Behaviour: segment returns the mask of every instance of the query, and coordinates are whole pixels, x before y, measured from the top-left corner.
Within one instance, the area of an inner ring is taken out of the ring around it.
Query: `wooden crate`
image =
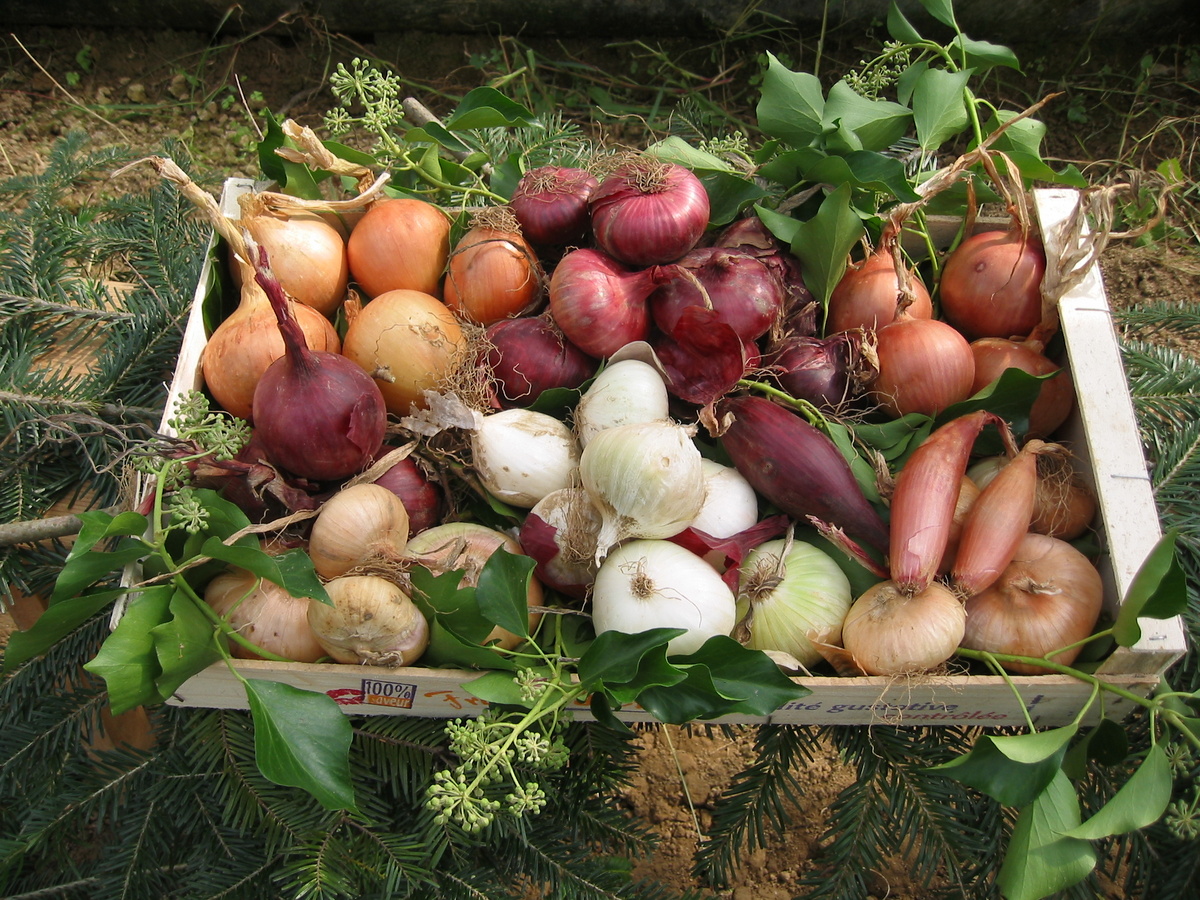
[[[1107,610],[1113,612],[1161,532],[1112,318],[1098,268],[1093,266],[1085,278],[1061,298],[1060,313],[1068,360],[1078,394],[1077,409],[1061,434],[1080,460],[1083,472],[1099,498],[1098,538],[1104,550],[1101,563]],[[731,716],[718,721],[735,723],[965,725],[990,727],[1024,725],[1027,713],[1038,726],[1072,722],[1091,693],[1090,686],[1066,676],[988,676],[942,675],[905,678],[867,677],[796,678],[813,693],[765,717]],[[487,706],[463,687],[480,673],[457,670],[239,661],[233,663],[244,676],[270,679],[329,694],[350,714],[456,717],[476,714]],[[1180,618],[1165,621],[1142,619],[1143,640],[1133,648],[1120,648],[1101,664],[1099,676],[1143,697],[1159,684],[1161,675],[1185,651],[1185,634]],[[183,684],[169,703],[194,707],[247,708],[244,689],[225,663],[217,663]],[[199,364],[206,338],[201,308],[212,272],[206,270],[200,280],[170,395],[201,387]],[[1079,201],[1074,191],[1038,190],[1033,199],[1051,268],[1064,252],[1060,230]],[[230,179],[221,202],[227,214],[238,215],[236,196],[254,187],[248,180]],[[1135,706],[1130,700],[1108,697],[1104,713],[1119,718]],[[626,721],[653,721],[643,709],[625,708],[617,716]],[[575,713],[582,719],[591,716],[582,704]]]

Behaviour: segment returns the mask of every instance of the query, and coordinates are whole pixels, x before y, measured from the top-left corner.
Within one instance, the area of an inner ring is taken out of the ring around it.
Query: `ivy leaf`
[[[1062,835],[1081,822],[1078,799],[1068,777],[1060,771],[1030,805],[1021,811],[1014,826],[1005,860],[997,877],[997,882],[1007,900],[1039,900],[1086,878],[1096,865],[1096,855],[1090,842]]]
[[[645,154],[679,164],[693,170],[699,169],[715,171],[732,171],[731,165],[719,156],[697,148],[679,136],[669,136],[646,147]]]
[[[128,588],[122,588],[83,594],[51,606],[41,614],[30,628],[13,632],[9,637],[5,648],[2,673],[6,674],[28,660],[39,656],[118,598],[128,593]]]
[[[872,150],[855,150],[842,155],[824,156],[814,162],[804,173],[804,179],[816,183],[840,184],[848,183],[860,189],[887,194],[902,202],[914,202],[920,199],[908,180],[903,161]]]
[[[793,242],[802,223],[793,217],[779,213],[774,210],[756,204],[755,211],[764,224],[773,235],[785,244],[790,246]]]
[[[482,644],[492,626],[486,622],[486,629],[475,638],[462,635],[443,619],[436,618],[429,621],[429,643],[421,659],[422,666],[473,669],[490,669],[516,671],[517,663],[506,654],[500,654]]]
[[[336,702],[324,694],[296,688],[279,682],[250,678],[245,685],[254,727],[256,762],[264,777],[281,786],[298,787],[309,792],[328,810],[355,810],[354,790],[349,765],[349,751],[353,734],[350,722]]]
[[[849,254],[865,230],[861,219],[851,206],[851,185],[839,186],[825,197],[816,215],[811,219],[800,224],[792,240],[790,249],[801,261],[806,284],[824,307],[834,288],[845,272]]]
[[[1077,729],[1074,725],[1056,729],[1013,736],[982,735],[968,754],[925,770],[944,775],[983,792],[1003,805],[1019,807],[1033,802],[1060,772],[1067,745]]]
[[[164,699],[170,696],[189,678],[222,658],[216,643],[213,623],[197,608],[196,603],[181,590],[174,590],[169,605],[170,619],[150,629],[160,672],[155,682],[159,695]]]
[[[226,545],[216,537],[208,539],[201,547],[200,554],[246,569],[254,574],[283,588],[294,597],[315,599],[327,604],[331,602],[312,565],[310,557],[300,549],[290,550],[278,556],[273,556],[260,550],[257,541],[250,547]]]
[[[839,81],[830,88],[823,112],[823,125],[826,130],[834,128],[836,121],[853,133],[861,144],[861,149],[879,151],[889,147],[905,134],[913,117],[913,112],[906,107],[888,100],[872,100],[857,93],[844,81]]]
[[[794,72],[788,69],[773,54],[767,52],[768,66],[763,78],[761,96],[756,108],[758,126],[765,134],[798,148],[809,145],[825,131],[823,126],[825,101],[820,80],[810,73]]]
[[[709,223],[714,226],[725,225],[734,220],[744,208],[767,195],[766,190],[755,183],[731,172],[698,169],[694,172],[704,187],[709,198],[710,206]]]
[[[960,33],[952,42],[951,46],[961,51],[965,65],[981,72],[997,66],[1005,66],[1020,72],[1021,68],[1016,54],[1007,47],[989,42],[972,39]]]
[[[1173,784],[1171,765],[1161,744],[1155,744],[1125,784],[1089,819],[1063,833],[1066,837],[1095,840],[1136,830],[1154,823],[1162,816],[1171,800]]]
[[[966,86],[972,74],[971,68],[953,72],[930,67],[920,75],[913,87],[912,103],[914,123],[919,146],[926,152],[934,151],[947,140],[963,131],[969,123],[965,97]]]
[[[1080,741],[1068,751],[1063,763],[1063,768],[1070,778],[1077,780],[1085,777],[1089,760],[1104,765],[1116,765],[1126,758],[1129,746],[1128,737],[1121,725],[1109,718],[1103,718],[1095,728],[1090,729]]]
[[[157,686],[157,681],[162,672],[151,631],[167,620],[174,589],[172,585],[158,585],[139,592],[130,601],[116,627],[106,639],[93,659],[83,665],[85,670],[105,680],[113,714],[119,714],[144,704],[157,703],[164,699]]]
[[[491,622],[523,638],[529,638],[529,609],[528,590],[535,562],[528,556],[511,553],[500,547],[487,559],[480,573],[475,590],[475,598],[482,615]]]
[[[930,15],[938,21],[956,31],[958,30],[953,11],[952,0],[921,0],[921,4]]]
[[[464,684],[463,688],[473,695],[490,703],[531,708],[534,702],[526,699],[520,686],[511,672],[492,671]],[[546,670],[547,676],[550,670]]]
[[[115,517],[103,512],[86,512],[79,515],[84,525],[57,579],[49,603],[50,607],[74,596],[84,589],[119,571],[125,566],[141,559],[151,552],[150,544],[130,536],[143,534],[148,524],[144,516],[130,512],[124,512]],[[113,551],[95,550],[96,545],[113,537],[121,538]]]
[[[903,459],[925,440],[932,431],[934,423],[932,418],[920,413],[911,413],[897,419],[890,419],[880,423],[860,423],[855,426],[854,433],[859,440],[878,451],[891,464]]]
[[[889,35],[896,41],[902,43],[919,43],[922,39],[919,33],[904,16],[896,2],[892,0],[888,9],[886,24]]]
[[[611,694],[621,703],[628,702],[637,694],[629,695],[632,689],[639,691],[650,684],[667,685],[677,683],[684,678],[684,673],[676,667],[666,663],[666,646],[673,637],[684,633],[685,629],[669,628],[656,628],[632,634],[609,631],[598,635],[577,663],[576,671],[582,685],[593,692],[602,690]]]
[[[1164,619],[1183,613],[1187,607],[1187,591],[1186,578],[1176,552],[1176,543],[1179,533],[1177,527],[1167,531],[1150,552],[1136,574],[1120,607],[1113,629],[1114,638],[1120,646],[1131,647],[1141,639],[1141,629],[1137,619],[1141,617]]]
[[[492,87],[477,87],[470,91],[445,121],[445,126],[448,130],[457,131],[520,126],[527,127],[539,125],[538,121],[526,107],[512,100]]]

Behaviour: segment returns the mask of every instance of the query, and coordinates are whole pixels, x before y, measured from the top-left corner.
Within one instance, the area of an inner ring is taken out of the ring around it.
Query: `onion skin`
[[[439,300],[430,294],[413,290],[396,290],[383,293],[365,305],[350,323],[343,344],[343,353],[373,377],[383,396],[388,411],[398,416],[409,415],[413,407],[425,408],[425,390],[436,390],[456,364],[468,345],[461,326],[451,311]]]
[[[596,373],[598,362],[567,339],[550,318],[543,316],[506,319],[490,325],[485,332],[487,347],[483,362],[494,388],[496,400],[501,408],[529,407],[546,391],[558,388],[578,388]]]
[[[717,406],[718,420],[731,413],[734,419],[720,441],[736,467],[759,493],[789,515],[801,521],[811,516],[843,529],[850,535],[881,551],[888,546],[888,529],[873,506],[866,500],[845,458],[829,438],[795,414],[766,399],[746,396],[725,398]]]
[[[1087,532],[1097,512],[1097,499],[1094,491],[1082,480],[1072,464],[1070,455],[1062,446],[1052,445],[1055,451],[1042,454],[1038,459],[1038,477],[1031,531],[1068,541],[1075,540]],[[988,457],[971,466],[968,474],[984,487],[1008,461],[1008,456]]]
[[[374,560],[392,560],[398,558],[403,551],[409,535],[409,516],[401,500],[387,488],[371,483],[361,483],[342,488],[322,505],[312,527],[309,543],[309,554],[316,572],[324,578],[331,579],[344,575],[353,569]]]
[[[228,622],[242,636],[263,650],[296,662],[313,663],[326,654],[308,623],[307,616],[309,599],[296,598],[274,583],[262,580],[247,570],[235,566],[213,577],[204,591],[204,599],[219,615],[228,617]],[[230,641],[230,652],[234,657],[252,659],[265,658],[235,641]]]
[[[1022,540],[1012,561],[993,585],[966,601],[967,627],[961,646],[994,653],[1040,658],[1045,657],[1058,664],[1069,665],[1078,657],[1081,646],[1050,656],[1054,651],[1082,641],[1094,631],[1103,604],[1103,586],[1099,573],[1086,557],[1067,542],[1030,532]],[[999,660],[1000,666],[1011,672],[1031,675],[1053,673],[1047,667],[1016,661]]]
[[[682,166],[649,157],[642,157],[620,167],[604,179],[593,193],[589,202],[593,233],[598,246],[614,258],[630,266],[643,267],[674,262],[694,247],[706,229],[710,212],[709,198],[702,183],[691,171]]]
[[[856,329],[875,330],[891,323],[896,317],[898,300],[901,294],[893,256],[888,248],[882,247],[862,260],[850,265],[830,295],[824,333],[831,335]],[[932,301],[924,284],[916,273],[912,272],[909,279],[909,285],[913,295],[912,302],[905,307],[906,314],[916,319],[930,319],[932,315]]]
[[[963,605],[948,588],[935,581],[915,595],[899,589],[892,581],[882,581],[871,587],[853,603],[842,625],[843,646],[867,675],[895,676],[926,672],[946,662],[962,642],[968,616]]]
[[[967,238],[946,258],[940,280],[941,311],[946,320],[971,340],[986,337],[1026,337],[1040,324],[1042,316],[1040,287],[1046,264],[1044,250],[1034,237],[1015,228],[1004,231],[985,231]]]
[[[532,248],[518,230],[514,219],[512,229],[483,224],[473,226],[459,240],[450,256],[443,286],[443,299],[448,307],[466,321],[485,326],[509,318],[532,312],[541,300],[541,272],[537,257]]]
[[[389,490],[401,500],[409,516],[410,535],[437,525],[442,520],[443,497],[441,492],[425,473],[418,462],[411,455],[400,460],[375,479],[374,483]],[[393,448],[385,446],[377,456],[381,457]]]
[[[917,319],[902,313],[896,319],[876,332],[876,351],[878,371],[871,387],[872,397],[894,418],[916,412],[935,418],[942,410],[969,397],[974,378],[974,359],[968,341],[950,325],[936,319]]]
[[[938,428],[916,448],[897,474],[891,501],[890,531],[888,561],[891,578],[898,590],[910,595],[922,592],[930,585],[946,552],[961,485],[975,440],[985,425],[991,423],[1005,429],[1004,421],[990,412],[979,410],[956,418]]]
[[[533,245],[545,247],[558,247],[583,241],[590,229],[589,201],[600,181],[585,169],[548,165],[527,171],[519,180],[509,205],[520,223],[523,234]]]
[[[374,298],[388,291],[402,289],[419,291],[440,298],[440,287],[450,250],[450,220],[436,205],[414,198],[396,198],[375,202],[355,225],[347,242],[347,258],[351,275],[367,295]]]
[[[552,318],[568,339],[587,354],[598,359],[608,357],[628,343],[647,339],[652,321],[647,299],[662,278],[658,268],[633,271],[602,251],[583,248],[568,252],[556,265],[549,284],[549,307]]]
[[[777,276],[755,257],[741,251],[717,247],[701,247],[689,251],[679,261],[673,275],[649,297],[651,312],[657,327],[668,334],[674,331],[684,309],[692,305],[710,308],[716,311],[716,321],[727,323],[743,341],[753,341],[765,334],[779,320],[784,300],[783,287]]]
[[[273,271],[288,295],[298,302],[315,309],[327,317],[332,317],[345,298],[349,279],[349,270],[345,238],[320,216],[309,214],[273,215],[264,211],[254,214],[243,203],[244,214],[240,224],[269,255]]]
[[[857,375],[861,357],[861,344],[858,335],[844,332],[825,338],[803,335],[794,335],[786,337],[769,351],[764,361],[773,380],[792,397],[805,400],[826,411],[835,411],[844,407],[861,389]]]
[[[418,660],[428,646],[429,638],[428,623],[410,597],[398,586],[382,577],[371,575],[344,575],[327,582],[326,589],[332,604],[309,601],[306,613],[308,623],[321,646],[336,663],[397,667],[410,665]]]
[[[994,337],[978,339],[970,343],[975,362],[975,375],[971,390],[972,394],[979,392],[999,378],[1008,368],[1016,368],[1036,376],[1055,375],[1043,381],[1037,397],[1030,410],[1026,437],[1047,438],[1064,423],[1075,407],[1075,388],[1069,372],[1045,356],[1040,341],[1032,340],[1019,341]]]

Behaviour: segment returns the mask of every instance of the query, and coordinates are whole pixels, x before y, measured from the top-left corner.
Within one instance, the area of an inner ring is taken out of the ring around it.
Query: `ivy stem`
[[[814,405],[809,401],[793,397],[784,391],[765,383],[749,379],[739,379],[736,384],[741,387],[757,391],[763,393],[784,403],[801,412],[811,424],[823,430],[827,430],[828,424],[826,419]]]

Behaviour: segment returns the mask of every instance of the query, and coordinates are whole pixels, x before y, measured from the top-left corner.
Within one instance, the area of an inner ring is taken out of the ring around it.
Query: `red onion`
[[[709,199],[702,183],[691,171],[679,165],[650,157],[640,157],[621,166],[602,181],[589,202],[593,232],[598,245],[613,257],[631,266],[642,267],[673,262],[695,246],[706,229],[710,211]]]
[[[787,333],[813,335],[817,333],[816,314],[820,306],[804,282],[799,259],[774,236],[758,216],[748,216],[727,226],[714,240],[713,246],[735,249],[759,259],[778,277],[784,290],[784,316]]]
[[[532,244],[550,247],[561,246],[581,241],[587,234],[590,223],[588,202],[600,181],[584,169],[547,165],[527,172],[520,178],[509,205],[517,217],[524,235]]]
[[[679,262],[673,276],[650,296],[650,306],[654,321],[661,330],[668,333],[673,331],[683,309],[689,306],[711,308],[717,313],[716,320],[728,324],[744,341],[752,341],[765,334],[779,318],[784,298],[782,284],[764,263],[741,251],[715,247],[691,249]]]
[[[607,357],[628,343],[644,339],[649,335],[651,322],[647,299],[665,276],[663,268],[657,266],[641,270],[631,270],[601,251],[589,249],[579,249],[567,253],[554,269],[549,286],[549,308],[552,317],[567,339],[589,355],[598,358]]]
[[[807,335],[794,335],[786,338],[767,355],[765,362],[775,381],[792,397],[805,400],[824,410],[836,410],[842,407],[859,392],[860,386],[856,374],[862,364],[860,340],[856,333],[839,333],[824,339]]]
[[[544,391],[555,388],[577,388],[597,372],[597,362],[568,340],[548,317],[540,316],[502,320],[488,327],[485,338],[489,346],[485,354],[484,362],[492,377],[498,402],[503,408],[528,407],[536,401]]]
[[[335,353],[310,350],[297,323],[290,311],[285,293],[267,267],[266,253],[260,249],[255,279],[267,294],[277,317],[287,352],[267,369],[255,388],[252,405],[256,434],[269,460],[292,474],[318,481],[339,480],[361,471],[382,445],[386,424],[386,410],[382,394],[372,378],[350,359]]]
[[[374,483],[389,490],[402,501],[408,513],[410,535],[440,524],[444,499],[439,489],[427,476],[416,459],[410,455],[398,461],[376,479]],[[377,456],[381,457],[395,448],[384,446]]]
[[[1029,335],[1042,319],[1040,286],[1046,266],[1044,251],[1036,238],[1015,228],[1007,231],[991,231],[978,233],[962,242],[946,259],[940,281],[941,310],[944,317],[970,340],[982,337],[1023,337]]]

